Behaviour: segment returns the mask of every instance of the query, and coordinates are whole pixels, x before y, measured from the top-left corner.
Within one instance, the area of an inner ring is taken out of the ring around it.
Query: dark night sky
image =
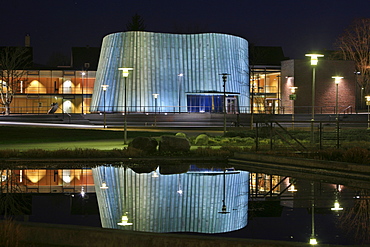
[[[336,39],[350,23],[355,18],[370,17],[370,0],[257,0],[253,1],[243,0],[230,0],[226,1],[214,0],[190,0],[186,1],[162,0],[105,0],[62,0],[2,0],[0,22],[2,26],[0,34],[0,46],[23,46],[25,34],[31,34],[31,44],[34,48],[34,61],[40,63],[45,63],[53,52],[62,52],[69,55],[71,47],[86,46],[98,47],[104,36],[110,33],[124,31],[132,16],[137,13],[144,18],[147,31],[166,32],[180,32],[184,30],[199,30],[205,32],[213,32],[228,33],[246,38],[249,42],[262,46],[282,46],[286,56],[293,58],[302,58],[307,51],[314,49],[332,49]]]

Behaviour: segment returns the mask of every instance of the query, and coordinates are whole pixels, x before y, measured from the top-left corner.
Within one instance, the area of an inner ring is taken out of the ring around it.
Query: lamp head
[[[318,61],[318,57],[324,57],[324,55],[320,54],[305,54],[305,56],[307,56],[311,58],[311,65],[317,65]]]
[[[103,91],[106,91],[109,86],[110,85],[101,85]]]
[[[333,79],[335,79],[335,84],[339,84],[340,80],[344,78],[343,77],[337,76],[332,76]]]
[[[157,99],[159,95],[160,94],[152,94],[155,99]]]
[[[122,71],[122,76],[124,77],[128,77],[130,69],[131,70],[133,70],[133,68],[119,68],[117,69]]]

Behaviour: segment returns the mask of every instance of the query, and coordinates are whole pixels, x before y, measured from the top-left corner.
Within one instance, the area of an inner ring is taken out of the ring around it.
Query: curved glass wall
[[[211,233],[222,233],[241,229],[247,225],[249,172],[241,171],[190,170],[186,173],[162,175],[158,169],[149,173],[136,173],[131,168],[101,166],[93,169],[93,173],[102,226],[106,228],[126,229],[138,231],[155,232],[188,232]],[[101,186],[104,182],[105,187]]]
[[[214,33],[194,34],[175,34],[134,31],[130,32],[113,33],[104,37],[99,62],[91,105],[91,112],[104,111],[113,112],[154,112],[157,106],[164,112],[188,111],[187,103],[189,102],[188,95],[196,95],[201,98],[207,93],[206,99],[200,99],[198,105],[192,105],[193,111],[212,111],[212,102],[208,100],[210,96],[220,97],[222,95],[237,97],[239,106],[249,106],[249,92],[248,88],[249,80],[248,47],[248,40],[232,35]],[[224,89],[221,73],[229,73]],[[128,76],[124,77],[122,71],[118,68],[130,68]],[[108,89],[103,94],[102,85],[108,85]],[[127,94],[127,102],[124,101]]]

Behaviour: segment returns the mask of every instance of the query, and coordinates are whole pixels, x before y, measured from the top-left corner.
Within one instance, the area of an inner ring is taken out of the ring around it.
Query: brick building
[[[355,66],[353,61],[335,60],[329,60],[321,59],[315,67],[315,114],[332,114],[336,113],[336,87],[335,80],[331,77],[336,76],[344,77],[339,81],[338,88],[338,113],[349,112],[356,109],[356,89]],[[309,59],[304,60],[290,60],[282,61],[281,74],[282,81],[281,86],[281,101],[284,113],[291,114],[293,108],[295,113],[304,113],[311,114],[312,104],[312,86],[313,68]],[[296,87],[295,91],[295,96],[291,96],[291,87]]]

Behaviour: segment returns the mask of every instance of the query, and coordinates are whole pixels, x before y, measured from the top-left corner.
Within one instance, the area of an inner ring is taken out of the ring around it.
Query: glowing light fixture
[[[309,243],[309,244],[313,245],[317,245],[317,240],[313,237],[311,237]]]
[[[133,70],[133,68],[119,68],[117,69],[122,71],[122,76],[124,77],[128,77],[129,75],[129,71]]]
[[[324,57],[324,55],[320,54],[305,54],[305,56],[307,56],[311,58],[311,65],[317,65],[318,63],[318,58],[320,57]]]
[[[85,195],[84,187],[81,188],[81,193],[80,193],[83,198]]]
[[[100,189],[108,189],[109,187],[107,185],[105,181],[103,181],[101,186]]]
[[[332,207],[331,210],[335,211],[339,211],[343,210],[342,206],[341,208],[339,203],[338,200],[335,200],[334,205],[333,209]]]
[[[133,224],[133,223],[128,222],[129,220],[127,215],[127,211],[126,214],[125,212],[121,219],[121,222],[117,223],[117,225],[124,226],[134,225]]]
[[[152,178],[158,178],[159,176],[157,172],[155,170],[152,175]]]
[[[288,191],[292,192],[296,192],[297,190],[294,185],[295,184],[291,184],[291,185],[288,190]]]

